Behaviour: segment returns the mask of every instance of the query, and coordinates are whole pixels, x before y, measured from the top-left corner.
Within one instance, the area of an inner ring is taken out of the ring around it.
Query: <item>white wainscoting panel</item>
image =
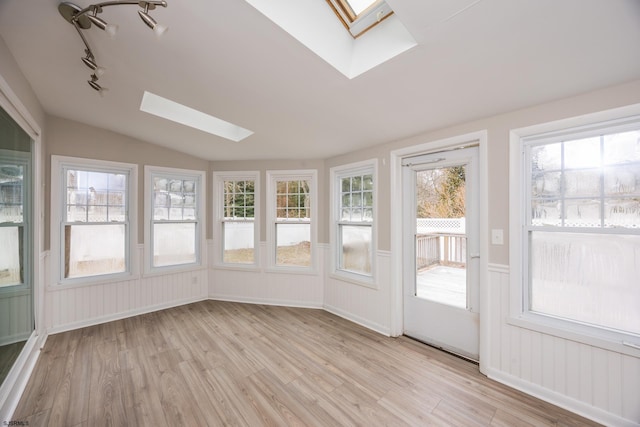
[[[325,276],[324,308],[328,311],[388,336],[390,335],[391,308],[390,299],[391,294],[390,265],[391,258],[389,251],[377,251],[375,263],[376,269],[375,280],[376,284],[373,288],[337,278],[328,272]],[[329,259],[329,248],[327,244],[326,251],[326,259]]]
[[[490,348],[487,374],[491,378],[607,425],[631,426],[640,424],[640,358],[635,357],[523,328],[507,323],[509,315],[509,293],[510,279],[508,266],[498,265],[489,265],[488,291],[490,331]]]
[[[209,274],[209,297],[213,299],[252,303],[315,308],[322,308],[323,298],[324,259],[325,245],[319,245],[317,264],[318,270],[312,274],[283,273],[271,271],[267,271],[263,268],[252,270],[221,268],[216,268],[214,263],[210,262],[211,268]],[[266,266],[266,243],[262,241],[260,249],[261,266]],[[214,253],[213,242],[210,242],[209,253]]]
[[[45,309],[46,327],[50,334],[132,316],[143,313],[206,299],[207,293],[208,272],[205,267],[195,270],[173,272],[157,275],[142,276],[138,278],[108,283],[99,283],[75,287],[48,285],[45,294]],[[142,245],[140,245],[138,259],[143,260]]]

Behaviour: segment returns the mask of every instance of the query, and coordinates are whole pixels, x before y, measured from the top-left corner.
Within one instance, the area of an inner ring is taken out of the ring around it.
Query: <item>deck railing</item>
[[[428,234],[416,234],[416,269],[423,270],[436,265],[441,265],[463,267],[466,265],[466,236],[463,234],[441,233],[432,233]]]

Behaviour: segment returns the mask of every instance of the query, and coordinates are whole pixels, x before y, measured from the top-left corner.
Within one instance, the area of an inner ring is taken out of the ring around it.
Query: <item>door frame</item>
[[[489,330],[488,322],[489,302],[486,297],[487,291],[489,241],[488,206],[489,201],[488,192],[488,130],[482,130],[418,144],[392,151],[390,155],[390,180],[391,206],[402,206],[402,162],[403,158],[463,147],[467,145],[477,144],[479,152],[478,166],[479,170],[478,194],[479,200],[478,222],[479,226],[478,232],[480,257],[479,270],[479,312],[480,317],[479,338],[479,365],[482,373],[488,365],[489,350],[488,346]],[[403,219],[405,215],[403,209],[392,209],[390,213],[391,227],[391,275],[390,300],[391,304],[390,321],[390,333],[393,337],[402,335],[404,330],[403,319],[404,315],[403,300]]]

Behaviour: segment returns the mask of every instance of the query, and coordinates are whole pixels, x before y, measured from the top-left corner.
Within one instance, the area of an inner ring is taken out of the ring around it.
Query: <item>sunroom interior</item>
[[[640,98],[640,3],[635,0],[460,0],[350,1],[344,0],[146,1],[117,4],[0,1],[0,379],[0,421],[11,421],[46,344],[59,334],[207,300],[323,310],[385,337],[407,336],[462,357],[484,376],[600,424],[630,426],[640,423]]]

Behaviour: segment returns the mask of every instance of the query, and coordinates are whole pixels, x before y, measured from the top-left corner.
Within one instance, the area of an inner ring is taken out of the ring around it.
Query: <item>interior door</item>
[[[411,157],[403,160],[403,241],[404,261],[403,272],[404,334],[419,340],[474,360],[478,360],[479,350],[479,257],[478,222],[478,146]]]

